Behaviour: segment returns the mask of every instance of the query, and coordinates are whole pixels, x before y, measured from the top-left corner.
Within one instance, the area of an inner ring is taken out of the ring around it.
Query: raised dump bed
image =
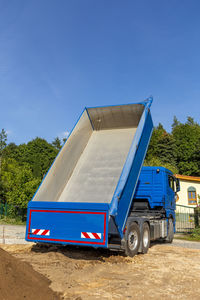
[[[35,195],[29,203],[26,239],[30,241],[39,241],[63,243],[88,244],[107,247],[109,230],[108,225],[111,215],[113,218],[122,237],[124,228],[134,192],[148,145],[153,126],[149,108],[153,100],[150,99],[141,103],[133,104],[89,108],[85,109]]]

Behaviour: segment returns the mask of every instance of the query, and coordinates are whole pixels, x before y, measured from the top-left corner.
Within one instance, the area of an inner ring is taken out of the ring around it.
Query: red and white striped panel
[[[50,230],[42,229],[32,229],[32,234],[36,235],[49,236],[50,234]]]
[[[101,239],[102,234],[100,233],[86,232],[81,232],[81,238],[94,239]]]

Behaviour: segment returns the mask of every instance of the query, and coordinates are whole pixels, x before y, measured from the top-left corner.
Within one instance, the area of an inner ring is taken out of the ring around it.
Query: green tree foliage
[[[161,124],[154,128],[154,130],[149,147],[146,157],[145,164],[148,165],[158,165],[158,163],[162,166],[166,166],[174,172],[182,174],[196,176],[200,176],[200,125],[194,121],[193,117],[188,117],[186,122],[184,123],[179,122],[175,116],[174,118],[172,128],[172,133],[167,133]]]
[[[159,166],[164,167],[170,170],[175,174],[179,173],[178,172],[178,171],[177,167],[169,163],[165,163],[158,158],[154,157],[150,158],[152,159],[146,160],[145,159],[144,166]]]
[[[160,122],[158,126],[154,128],[152,136],[150,142],[148,150],[146,157],[147,160],[149,160],[155,157],[156,157],[158,150],[158,142],[162,137],[164,135],[165,131],[162,125],[161,126]]]
[[[12,143],[7,146],[4,152],[5,152],[5,156],[8,158],[12,158],[15,160],[22,166],[25,164],[27,164],[31,167],[34,177],[42,179],[50,167],[58,152],[58,149],[57,149],[52,145],[45,140],[37,137],[33,140],[29,142],[26,144],[22,144],[18,146]]]
[[[194,118],[188,117],[186,123],[180,123],[173,127],[172,133],[175,141],[176,142],[177,164],[180,174],[199,176],[200,176],[200,126],[198,123],[194,122]]]
[[[40,138],[36,138],[30,142],[24,147],[23,146],[23,151],[24,155],[23,156],[23,161],[27,163],[31,166],[33,173],[34,176],[42,179],[48,170],[56,156],[58,152],[58,150],[56,149],[50,144],[45,140]]]
[[[60,137],[56,137],[53,141],[52,143],[53,147],[59,151],[62,147],[62,144],[60,139],[58,138]]]
[[[3,203],[12,204],[15,211],[17,206],[19,209],[26,208],[28,201],[30,201],[41,181],[45,174],[48,170],[56,156],[58,151],[53,145],[49,143],[45,140],[40,138],[37,138],[25,144],[22,144],[18,146],[13,143],[8,144],[2,151],[4,159],[2,162],[2,174],[0,182],[0,202]]]
[[[21,166],[13,159],[8,159],[3,161],[2,168],[2,179],[4,194],[4,202],[26,209],[28,201],[30,201],[40,183],[40,178],[34,178],[31,168],[27,163]]]
[[[167,133],[161,124],[159,124],[156,128],[155,126],[152,136],[148,150],[146,157],[145,164],[146,165],[152,166],[154,165],[166,167],[173,171],[177,173],[178,171],[176,164],[176,144],[174,138],[171,134]]]
[[[3,128],[0,133],[0,155],[1,157],[4,149],[5,149],[7,140],[7,135],[5,130]]]
[[[172,131],[173,129],[174,128],[180,124],[180,123],[175,115],[173,120],[172,127]]]
[[[158,140],[157,153],[157,157],[164,163],[166,163],[176,166],[176,146],[175,141],[172,135],[166,132],[162,135],[162,137]]]
[[[3,155],[3,151],[4,151],[6,147],[7,137],[6,131],[3,128],[0,133],[0,202],[3,199],[4,195],[4,191],[2,179],[2,169]]]

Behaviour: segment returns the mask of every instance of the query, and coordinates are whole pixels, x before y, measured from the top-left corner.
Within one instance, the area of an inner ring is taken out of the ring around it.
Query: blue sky
[[[63,136],[65,132],[70,131],[85,106],[93,106],[137,102],[153,95],[152,115],[156,126],[160,121],[169,132],[175,114],[181,122],[189,115],[199,122],[200,102],[200,0],[170,0],[166,1],[156,0],[125,1],[111,0],[0,0],[0,102],[1,108],[0,129],[4,127],[8,131],[9,142],[24,143],[38,136],[51,141],[57,136]]]

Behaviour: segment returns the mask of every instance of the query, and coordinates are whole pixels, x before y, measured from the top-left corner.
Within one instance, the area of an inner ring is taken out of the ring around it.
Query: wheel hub
[[[136,231],[134,230],[135,231],[131,231],[128,236],[128,243],[129,249],[133,251],[137,246],[138,244],[138,235]]]

